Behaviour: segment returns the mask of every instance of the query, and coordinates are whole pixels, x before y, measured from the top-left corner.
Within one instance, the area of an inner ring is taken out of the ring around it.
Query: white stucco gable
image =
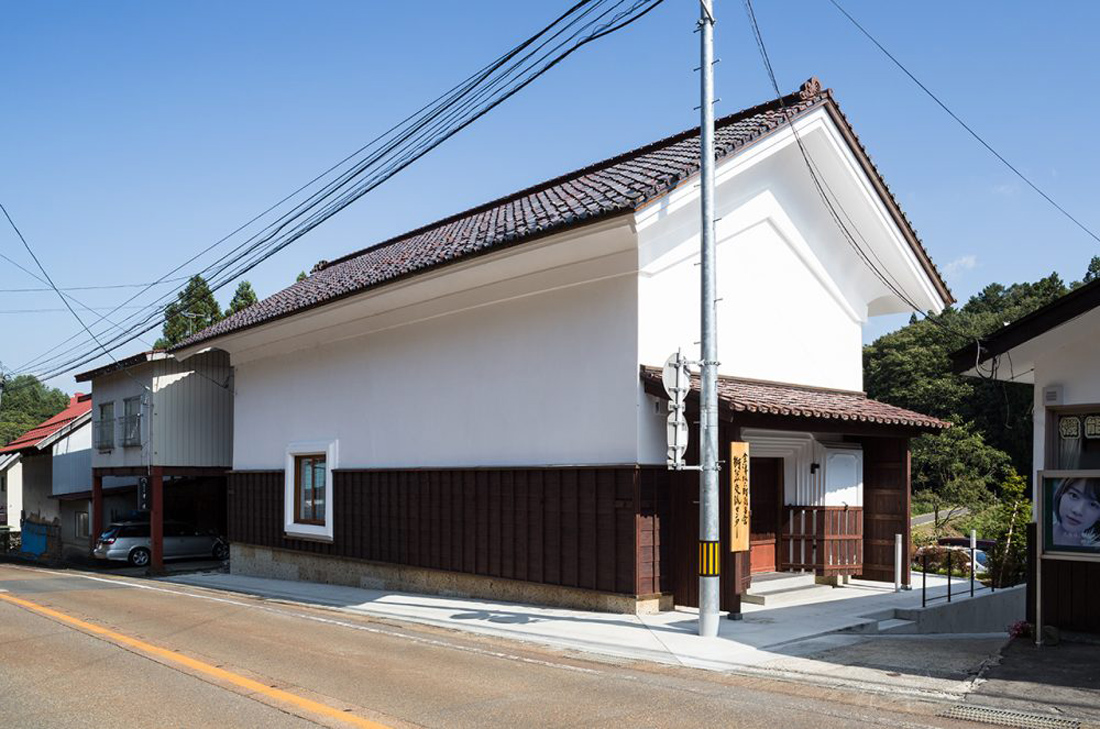
[[[938,312],[947,304],[864,168],[858,162],[836,121],[824,107],[796,122],[797,132],[823,187],[855,241],[849,239],[831,217],[790,128],[781,130],[720,164],[716,172],[719,349],[721,374],[851,390],[862,390],[861,329],[871,316],[915,310]],[[636,213],[639,263],[639,363],[660,364],[672,351],[696,352],[698,335],[699,236],[697,177]]]

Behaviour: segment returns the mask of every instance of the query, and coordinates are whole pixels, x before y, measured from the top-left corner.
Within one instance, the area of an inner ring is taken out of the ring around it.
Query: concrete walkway
[[[411,622],[541,644],[555,649],[593,654],[612,659],[650,661],[718,671],[785,673],[793,677],[826,679],[829,683],[850,682],[872,691],[881,676],[891,674],[882,689],[953,695],[965,694],[975,668],[997,652],[1006,640],[1004,633],[969,636],[884,636],[880,638],[836,633],[867,621],[862,616],[895,607],[920,607],[920,589],[895,594],[891,585],[859,581],[832,591],[826,598],[774,607],[745,605],[743,621],[722,620],[718,639],[706,639],[696,636],[697,611],[688,608],[647,616],[597,613],[473,599],[387,592],[349,587],[251,577],[221,573],[199,573],[161,578],[169,582],[326,607],[386,619]],[[929,575],[929,596],[946,594],[946,579]],[[855,662],[843,656],[857,646],[864,646]],[[919,585],[920,575],[914,575],[914,584]]]

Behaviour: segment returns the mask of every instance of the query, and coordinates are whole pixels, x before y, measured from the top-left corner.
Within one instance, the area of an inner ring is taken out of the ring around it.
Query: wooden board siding
[[[1100,635],[1100,590],[1096,587],[1100,580],[1100,562],[1053,559],[1047,558],[1042,560],[1043,624],[1067,631]],[[1035,597],[1036,573],[1036,524],[1030,523],[1028,530],[1027,620],[1034,625],[1036,620],[1036,601]]]
[[[639,477],[646,471],[633,467],[586,468],[401,470],[335,470],[333,478],[334,541],[320,542],[285,537],[283,520],[284,476],[282,471],[234,472],[229,475],[229,539],[235,542],[315,553],[633,595],[647,595],[661,591],[659,493],[653,482]]]
[[[904,564],[908,564],[911,539],[910,528],[911,479],[908,440],[903,438],[861,438],[864,457],[864,516],[863,571],[860,576],[864,579],[894,582],[894,554],[895,534],[902,534]],[[902,569],[903,584],[909,584],[910,574],[909,569]]]
[[[1100,563],[1083,561],[1051,559],[1042,559],[1041,587],[1043,602],[1042,622],[1046,626],[1054,626],[1064,631],[1100,634],[1100,591],[1097,587],[1100,582]]]

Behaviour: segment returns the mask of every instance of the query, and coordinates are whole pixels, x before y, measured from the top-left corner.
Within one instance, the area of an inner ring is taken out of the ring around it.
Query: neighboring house
[[[1100,281],[1092,281],[952,355],[956,373],[1034,385],[1033,494],[1033,516],[1040,529],[1033,547],[1029,584],[1029,620],[1036,621],[1036,582],[1042,597],[1041,622],[1068,631],[1100,632],[1100,534],[1100,372],[1095,365],[1100,358]],[[1041,472],[1070,471],[1084,478],[1076,486],[1060,478],[1040,479]],[[1071,488],[1075,493],[1064,493],[1063,485]],[[1075,528],[1064,522],[1082,522]]]
[[[677,349],[694,356],[699,329],[698,130],[688,130],[315,267],[309,277],[191,337],[173,351],[184,361],[200,352],[230,355],[236,383],[229,519],[235,572],[628,610],[697,602],[698,473],[667,471],[664,393],[655,370]],[[831,219],[779,103],[766,103],[718,120],[716,184],[722,453],[732,441],[748,440],[752,449],[752,549],[749,555],[723,557],[723,609],[737,610],[752,573],[806,569],[830,579],[853,575],[893,581],[893,535],[909,532],[908,438],[947,426],[939,420],[868,400],[862,389],[862,329],[869,317],[921,309],[939,311],[953,299],[830,93],[812,81],[782,100],[832,197],[861,237],[848,241]]]
[[[41,523],[56,523],[61,516],[61,510],[53,498],[55,478],[54,445],[89,420],[91,409],[91,396],[78,394],[69,398],[68,406],[52,418],[44,421],[0,449],[0,460],[7,456],[8,461],[0,464],[8,494],[8,525],[14,529],[25,519]],[[59,478],[64,479],[70,472],[70,462],[63,458]]]
[[[203,353],[184,362],[162,351],[147,351],[75,376],[78,382],[92,382],[92,452],[90,468],[91,530],[97,535],[107,522],[127,515],[115,512],[104,499],[112,493],[132,493],[132,510],[149,510],[153,527],[152,567],[162,567],[163,520],[167,518],[188,523],[203,529],[225,530],[225,473],[230,466],[233,443],[232,399],[233,375],[227,354],[219,352]]]
[[[6,527],[10,530],[19,531],[19,517],[22,510],[22,461],[19,453],[0,454],[0,527]]]

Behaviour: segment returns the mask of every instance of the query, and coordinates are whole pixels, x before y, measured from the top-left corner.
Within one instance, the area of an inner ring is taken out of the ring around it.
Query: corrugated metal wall
[[[230,467],[232,463],[233,413],[232,370],[227,352],[213,351],[193,356],[182,363],[171,357],[154,361],[153,394],[154,401],[153,465],[203,467]]]

